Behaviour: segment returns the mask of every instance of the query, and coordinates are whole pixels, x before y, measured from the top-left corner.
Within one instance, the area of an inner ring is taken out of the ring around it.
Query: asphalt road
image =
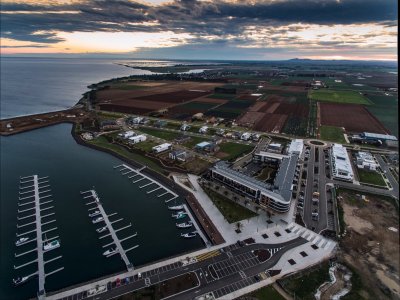
[[[127,293],[144,288],[171,278],[191,272],[195,272],[200,282],[198,287],[168,298],[186,300],[213,291],[219,297],[239,289],[257,282],[254,275],[272,268],[279,260],[284,253],[289,250],[307,242],[304,238],[299,237],[289,241],[278,244],[253,244],[242,247],[236,244],[225,247],[219,255],[188,265],[182,266],[180,262],[165,266],[143,273],[141,279],[137,279],[129,284],[118,287],[103,293],[86,299],[112,299]],[[268,249],[272,255],[268,260],[262,262],[251,252],[258,249]],[[78,297],[69,297],[66,299],[78,299]]]

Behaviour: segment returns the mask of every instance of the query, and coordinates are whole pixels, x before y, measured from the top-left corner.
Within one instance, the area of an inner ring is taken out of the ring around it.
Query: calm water
[[[111,78],[132,75],[151,74],[151,72],[142,70],[134,69],[114,64],[116,60],[104,59],[83,59],[39,58],[22,58],[2,57],[0,61],[1,63],[1,92],[0,117],[1,119],[30,114],[40,113],[69,108],[75,104],[80,99],[82,94],[87,91],[87,85]]]
[[[79,192],[95,186],[107,212],[116,212],[125,219],[118,227],[132,222],[132,227],[122,231],[120,238],[138,231],[138,236],[124,243],[126,247],[139,244],[140,247],[128,253],[129,259],[137,266],[181,253],[201,248],[203,244],[200,238],[183,240],[179,237],[180,231],[175,228],[175,221],[170,217],[171,213],[161,199],[156,197],[157,192],[148,195],[112,167],[122,162],[112,156],[78,145],[70,135],[71,125],[62,124],[9,137],[1,137],[1,202],[0,217],[1,227],[0,299],[25,299],[36,295],[38,281],[34,279],[25,285],[15,288],[10,283],[13,277],[32,273],[35,269],[35,265],[14,271],[13,266],[26,262],[32,257],[14,258],[18,192],[19,184],[19,177],[35,174],[42,176],[50,176],[50,180],[56,215],[57,234],[61,240],[61,248],[47,253],[49,257],[63,255],[61,259],[46,266],[47,272],[64,265],[64,270],[46,279],[46,290],[51,291],[94,278],[126,269],[118,255],[111,258],[104,258],[102,246],[110,241],[99,240],[94,225],[90,222],[87,209]]]

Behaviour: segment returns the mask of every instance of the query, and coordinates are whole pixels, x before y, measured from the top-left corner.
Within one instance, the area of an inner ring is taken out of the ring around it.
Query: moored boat
[[[92,220],[93,225],[94,224],[98,223],[104,220],[103,217],[98,217]]]
[[[43,246],[43,250],[44,252],[52,250],[57,248],[60,247],[60,243],[59,240],[55,239],[57,240],[50,241],[52,242],[46,241]]]
[[[27,282],[30,277],[28,276],[24,276],[26,277],[18,277],[15,279],[13,279],[13,285],[16,286],[20,285],[26,282]]]
[[[103,253],[104,256],[108,256],[113,254],[119,251],[118,250],[117,248],[111,248],[107,250]]]
[[[189,228],[193,226],[192,222],[190,221],[182,223],[176,223],[176,227],[181,228]]]
[[[21,237],[23,238],[18,239],[15,244],[16,246],[20,246],[27,242],[29,239],[30,238],[25,237]]]
[[[106,231],[104,230],[107,230],[107,226],[102,227],[95,230],[99,233]]]
[[[89,217],[93,217],[98,215],[102,213],[98,210],[93,211],[95,212],[89,214]]]
[[[179,205],[175,206],[168,206],[169,211],[170,210],[174,210],[178,211],[179,210],[184,209],[184,206],[182,205]]]
[[[197,233],[195,230],[194,232],[188,233],[181,233],[181,237],[186,238],[192,238],[196,236],[197,234]]]

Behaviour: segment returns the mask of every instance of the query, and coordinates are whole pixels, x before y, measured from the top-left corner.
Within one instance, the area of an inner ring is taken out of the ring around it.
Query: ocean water
[[[100,59],[44,58],[24,58],[2,57],[0,61],[1,74],[0,111],[0,118],[3,119],[17,116],[40,113],[59,110],[68,108],[77,103],[83,93],[87,91],[87,86],[93,83],[112,78],[131,75],[150,74],[152,72],[136,69],[114,64],[120,60]]]
[[[11,286],[12,278],[28,275],[36,271],[36,264],[15,271],[12,265],[19,265],[35,258],[35,255],[15,258],[13,253],[19,253],[32,249],[32,243],[18,248],[14,245],[16,237],[17,206],[20,176],[37,174],[42,177],[49,175],[54,209],[56,222],[45,227],[48,229],[57,225],[57,230],[47,237],[59,235],[62,247],[45,254],[47,258],[63,255],[61,259],[46,265],[47,272],[64,266],[64,270],[46,278],[46,291],[52,291],[109,274],[125,270],[125,266],[118,254],[106,259],[102,254],[105,250],[102,246],[110,242],[109,238],[98,240],[99,234],[94,230],[100,226],[92,224],[88,215],[88,211],[80,191],[90,190],[94,185],[107,213],[118,213],[112,219],[125,218],[122,222],[114,224],[119,228],[132,223],[132,227],[119,232],[118,236],[122,238],[137,232],[138,236],[122,243],[125,249],[140,244],[138,248],[127,253],[128,257],[135,267],[204,247],[202,240],[198,237],[191,239],[182,239],[179,233],[189,231],[177,229],[173,218],[164,201],[168,196],[157,198],[157,192],[146,194],[152,187],[139,189],[140,183],[134,184],[113,167],[123,162],[108,154],[76,144],[70,133],[72,124],[61,124],[7,137],[0,137],[1,148],[0,152],[1,174],[0,225],[1,229],[0,258],[0,299],[25,299],[35,296],[38,286],[35,278],[24,285],[17,287]],[[30,231],[34,226],[29,226],[19,231]],[[178,199],[169,204],[180,204],[182,200]]]

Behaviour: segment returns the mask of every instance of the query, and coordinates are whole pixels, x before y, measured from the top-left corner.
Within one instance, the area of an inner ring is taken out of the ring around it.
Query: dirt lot
[[[272,114],[266,113],[262,119],[254,126],[254,129],[260,131],[267,131],[277,133],[279,133],[283,127],[288,117],[287,115]]]
[[[372,299],[392,299],[400,297],[399,274],[399,233],[388,228],[399,228],[399,220],[398,211],[390,201],[374,196],[367,196],[365,201],[359,198],[353,193],[346,191],[340,191],[340,203],[343,208],[344,221],[346,224],[347,233],[341,242],[342,251],[341,255],[346,263],[354,268],[360,277],[363,284],[359,291],[357,291],[359,298]]]
[[[357,132],[357,133],[366,131],[369,132],[386,134],[388,132],[379,120],[376,119],[363,105],[353,104],[320,103],[321,125],[326,125],[330,126],[343,127],[345,128],[347,132]]]

